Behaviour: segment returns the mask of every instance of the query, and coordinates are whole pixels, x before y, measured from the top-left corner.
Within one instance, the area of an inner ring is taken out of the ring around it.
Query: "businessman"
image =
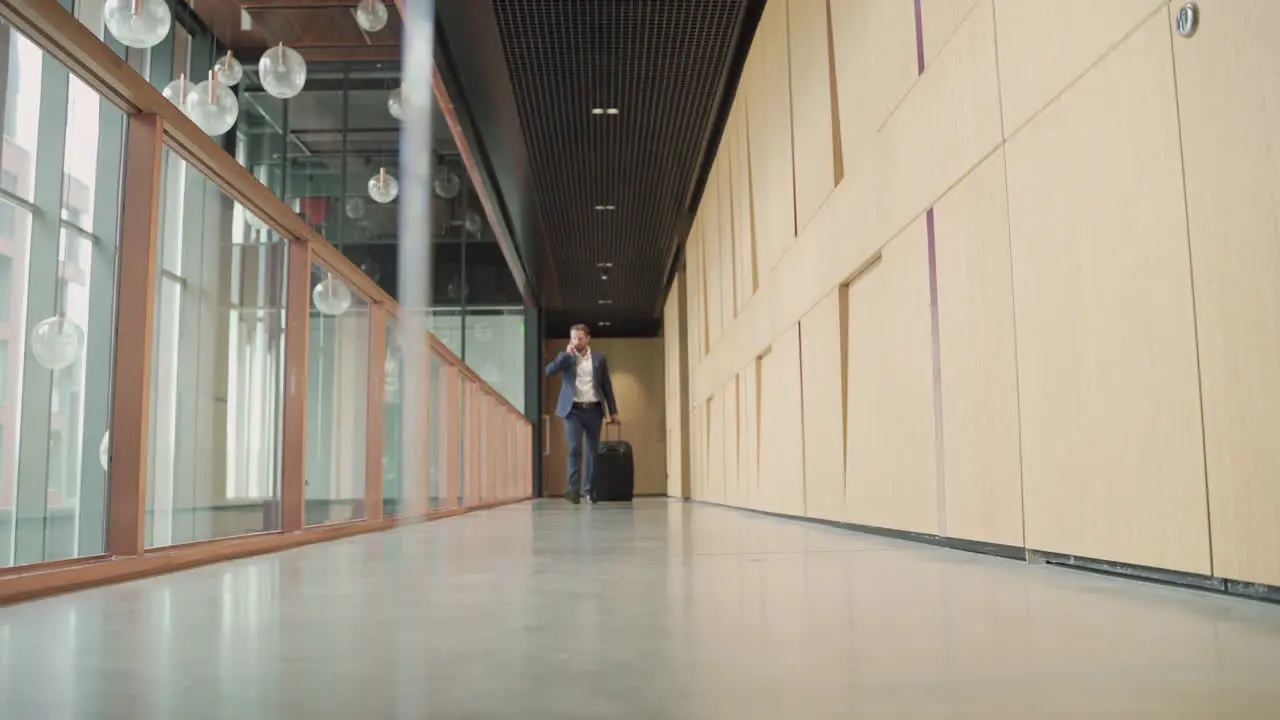
[[[610,423],[620,422],[606,358],[603,353],[591,351],[591,332],[586,325],[578,324],[571,328],[569,345],[545,369],[547,377],[559,373],[562,377],[562,385],[557,401],[556,414],[563,419],[568,447],[568,488],[565,496],[571,503],[578,504],[581,498],[580,489],[590,503],[595,503],[594,481],[595,461],[598,450],[602,424],[607,416]],[[585,478],[582,473],[584,436],[586,441]]]

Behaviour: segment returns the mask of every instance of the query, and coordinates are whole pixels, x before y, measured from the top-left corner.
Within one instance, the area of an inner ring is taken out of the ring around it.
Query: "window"
[[[152,381],[151,446],[149,461],[147,546],[156,547],[278,529],[284,365],[285,293],[287,242],[269,230],[248,230],[240,207],[213,182],[167,147],[164,152]]]
[[[368,392],[370,321],[367,301],[355,296],[340,314],[326,314],[313,305],[310,315],[308,359],[307,440],[307,522],[312,525],[363,518]],[[339,295],[346,289],[342,280],[327,268],[317,265],[313,268],[313,287],[326,283],[314,293],[324,293],[330,288]]]
[[[0,199],[0,429],[0,565],[19,565],[104,553],[108,472],[98,460],[98,450],[109,420],[114,324],[116,222],[119,211],[119,182],[126,122],[124,113],[92,90],[9,26],[0,26],[0,41],[9,60],[4,72],[4,137],[0,157],[0,186],[12,200]],[[41,324],[53,321],[49,327],[71,328],[84,340],[66,363],[51,364],[34,337]],[[58,223],[34,225],[32,212],[55,220],[67,206],[79,209],[84,230],[69,234]]]

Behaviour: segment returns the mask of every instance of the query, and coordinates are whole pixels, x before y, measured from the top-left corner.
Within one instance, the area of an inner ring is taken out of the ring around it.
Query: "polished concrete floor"
[[[575,507],[555,500],[512,507],[0,609],[0,719],[47,720],[66,718],[176,719],[431,718],[976,718],[1280,718],[1280,606],[949,551],[710,506],[644,499],[631,506]]]

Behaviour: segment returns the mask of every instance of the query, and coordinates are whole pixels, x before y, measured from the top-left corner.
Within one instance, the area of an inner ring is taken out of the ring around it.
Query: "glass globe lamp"
[[[215,71],[210,70],[209,79],[196,85],[188,97],[188,113],[197,126],[208,135],[216,137],[226,133],[234,126],[239,114],[239,107],[236,95],[226,85],[219,81]]]
[[[440,169],[436,177],[433,182],[433,188],[436,194],[443,199],[450,200],[457,197],[461,190],[462,184],[460,177],[452,171],[447,169]]]
[[[102,438],[98,450],[98,458],[101,466],[104,471],[109,470],[110,431],[106,431]]]
[[[387,101],[387,107],[388,111],[396,120],[403,120],[402,89],[397,87],[389,93]]]
[[[464,216],[464,226],[467,231],[474,233],[479,232],[482,228],[482,221],[480,216],[472,210],[467,210]]]
[[[243,78],[243,65],[234,56],[230,50],[226,55],[218,59],[214,67],[219,82],[228,87],[237,85]]]
[[[187,78],[186,73],[181,73],[179,78],[172,81],[166,85],[162,92],[162,95],[185,113],[189,113],[189,101],[192,87]]]
[[[356,196],[347,198],[345,205],[345,211],[348,218],[355,220],[361,220],[366,214],[367,205],[363,198]]]
[[[312,296],[313,302],[317,310],[327,315],[336,316],[343,314],[350,307],[353,298],[350,289],[339,279],[330,273],[326,278],[314,288]]]
[[[367,258],[359,265],[359,269],[368,277],[375,282],[379,281],[381,272],[380,265],[371,258]]]
[[[260,82],[266,92],[279,99],[288,99],[297,95],[304,87],[307,74],[306,62],[296,50],[285,46],[281,43],[263,53],[258,66]]]
[[[36,361],[42,366],[50,370],[58,370],[71,366],[80,356],[85,346],[85,334],[80,325],[62,315],[56,315],[39,322],[32,331],[30,341],[30,350]]]
[[[378,32],[386,26],[388,19],[388,12],[382,0],[360,0],[355,11],[356,21],[360,28],[366,32]]]
[[[397,179],[388,173],[385,168],[381,168],[378,174],[369,179],[368,192],[371,198],[380,204],[388,204],[397,198],[399,189]]]
[[[118,41],[129,47],[143,49],[151,48],[163,41],[170,31],[172,16],[168,4],[163,0],[107,0],[102,9],[106,28]]]

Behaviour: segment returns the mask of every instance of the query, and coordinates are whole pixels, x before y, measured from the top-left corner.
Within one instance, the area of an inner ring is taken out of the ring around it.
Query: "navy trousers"
[[[568,492],[589,496],[593,489],[595,476],[595,459],[598,452],[601,430],[604,417],[603,408],[600,403],[588,404],[575,404],[568,415],[563,419],[568,445]],[[585,451],[585,478],[583,474],[584,449]]]

